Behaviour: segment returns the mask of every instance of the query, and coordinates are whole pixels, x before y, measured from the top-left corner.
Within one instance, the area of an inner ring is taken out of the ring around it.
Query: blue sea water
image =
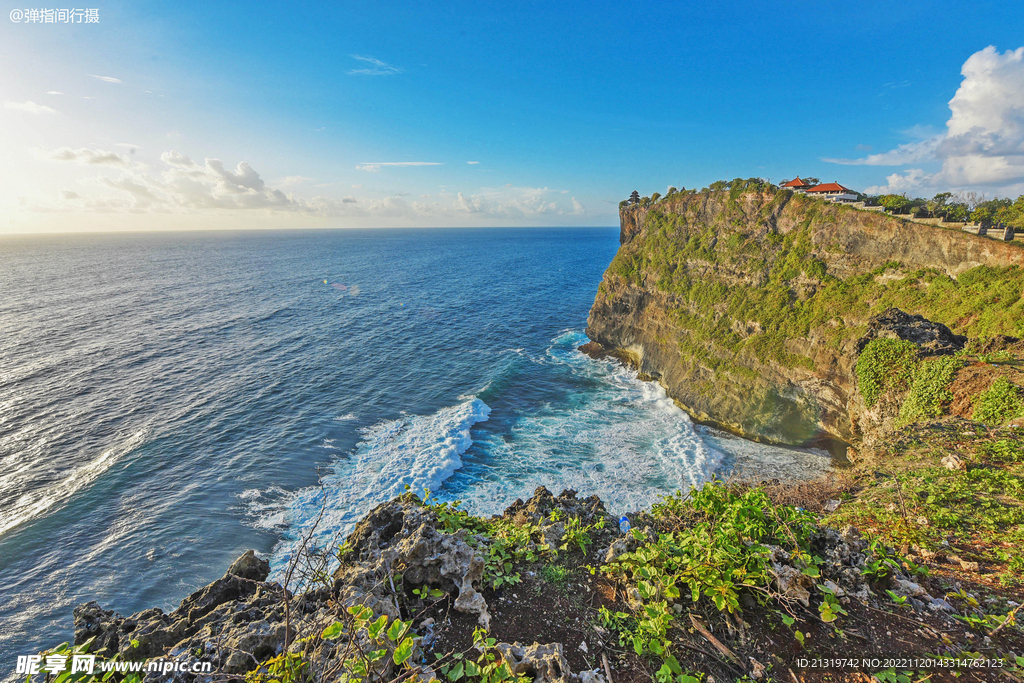
[[[297,539],[323,513],[315,533],[318,543],[340,536],[370,507],[410,487],[464,502],[474,512],[495,513],[540,485],[601,495],[613,512],[639,509],[664,492],[700,484],[718,470],[757,465],[787,476],[813,475],[829,464],[824,455],[761,446],[693,425],[660,388],[613,363],[590,359],[577,351],[599,280],[618,246],[616,229],[431,229],[148,234],[10,237],[0,241],[0,679],[13,672],[16,658],[71,638],[71,608],[89,599],[125,614],[153,606],[173,609],[184,596],[216,578],[244,550],[255,547],[279,572]]]

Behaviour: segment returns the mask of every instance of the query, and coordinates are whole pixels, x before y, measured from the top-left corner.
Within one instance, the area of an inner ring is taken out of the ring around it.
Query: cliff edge
[[[620,208],[621,246],[605,274],[589,316],[587,334],[604,351],[630,363],[645,375],[658,380],[679,405],[699,421],[715,424],[746,437],[793,445],[859,441],[866,407],[856,388],[855,366],[872,318],[893,307],[947,327],[953,336],[987,337],[1021,333],[1024,247],[963,232],[916,224],[895,217],[813,199],[755,181],[734,181],[728,190],[674,193],[649,206],[636,205]]]

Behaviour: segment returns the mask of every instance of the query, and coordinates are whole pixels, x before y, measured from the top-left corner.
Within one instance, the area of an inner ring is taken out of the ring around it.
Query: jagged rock
[[[194,621],[208,613],[221,604],[246,597],[256,592],[256,585],[253,581],[231,574],[226,574],[225,576],[190,596],[183,601],[178,611],[185,614],[190,621]]]
[[[439,586],[458,593],[453,605],[456,610],[478,615],[478,622],[487,629],[490,617],[484,597],[476,588],[483,576],[484,557],[466,543],[467,530],[462,529],[450,535],[438,529],[441,524],[433,511],[408,500],[397,499],[376,507],[356,527],[349,539],[352,554],[357,560],[338,569],[334,577],[344,605],[362,604],[391,618],[399,618],[400,612],[393,596],[384,595],[386,582],[398,566],[403,566],[405,580],[413,584]]]
[[[602,501],[596,495],[581,499],[577,497],[576,491],[569,489],[562,492],[557,498],[545,487],[541,486],[536,489],[532,497],[527,501],[517,500],[505,510],[504,516],[517,524],[527,524],[545,525],[552,523],[551,514],[556,508],[560,510],[559,520],[566,520],[570,517],[577,517],[585,524],[592,524],[603,517],[607,523],[613,523],[614,519],[607,512]]]
[[[172,646],[185,637],[188,623],[187,619],[174,620],[159,609],[153,609],[133,615],[132,619],[136,622],[136,626],[130,631],[130,638],[123,638],[120,643],[120,653],[122,657],[132,659],[153,657],[162,655],[166,649]],[[137,647],[133,646],[132,640],[136,643]]]
[[[607,356],[607,351],[599,342],[590,341],[578,347],[579,351],[595,359],[601,359]]]
[[[619,538],[613,541],[609,546],[604,554],[604,560],[606,564],[613,562],[623,555],[630,551],[629,544],[631,537],[627,536],[628,537]]]
[[[224,666],[224,672],[234,674],[243,673],[251,669],[253,665],[280,653],[283,648],[286,627],[284,623],[272,624],[265,620],[261,620],[257,622],[250,622],[245,629],[232,632],[223,642],[223,646],[232,652]]]
[[[226,573],[232,575],[258,582],[266,581],[269,574],[270,566],[268,561],[258,558],[253,550],[248,550],[232,564]]]
[[[96,601],[91,602],[75,607],[73,611],[73,617],[75,636],[75,644],[81,644],[91,638],[96,638],[89,652],[100,655],[112,655],[118,651],[119,639],[119,631],[124,621],[123,617],[113,611],[103,610]]]
[[[848,525],[841,530],[840,535],[841,539],[853,549],[858,551],[863,549],[867,544],[862,537],[858,529],[852,525]]]
[[[957,470],[962,470],[966,468],[966,464],[964,460],[955,454],[951,453],[942,458],[940,462],[943,466],[950,470],[956,471]]]
[[[541,542],[553,548],[558,548],[565,534],[565,525],[562,521],[540,526]]]
[[[926,590],[917,583],[909,580],[898,577],[894,578],[895,592],[901,595],[918,598],[926,596],[929,597]]]
[[[882,313],[872,317],[868,323],[868,330],[858,341],[856,346],[858,355],[871,340],[881,338],[901,339],[912,342],[919,346],[921,355],[950,355],[962,349],[967,341],[966,337],[954,334],[947,326],[927,320],[923,316],[908,314],[896,308],[890,308]]]
[[[525,647],[519,644],[497,643],[495,648],[510,667],[514,675],[525,675],[533,679],[533,683],[553,683],[557,682],[568,683],[574,677],[564,656],[561,642],[542,645],[535,643]]]
[[[578,676],[580,683],[607,683],[606,679],[603,673],[600,669],[594,669],[592,670],[587,670],[579,672]]]
[[[775,562],[772,566],[775,577],[774,581],[776,588],[784,598],[801,602],[805,607],[809,606],[810,593],[808,589],[814,586],[811,579],[799,570],[789,565],[785,565]]]

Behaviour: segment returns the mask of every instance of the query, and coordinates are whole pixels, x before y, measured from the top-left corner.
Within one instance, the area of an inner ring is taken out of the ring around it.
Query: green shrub
[[[899,423],[904,425],[923,419],[938,417],[943,413],[943,407],[952,400],[952,393],[949,388],[957,372],[965,363],[952,355],[927,359],[922,362],[916,373],[909,393],[900,410]]]
[[[912,342],[904,340],[883,338],[870,341],[859,356],[856,366],[856,372],[859,390],[868,407],[875,405],[881,396],[890,391],[902,391],[908,388],[913,378],[917,365],[917,346]]]
[[[634,552],[626,553],[604,567],[605,574],[627,583],[643,603],[631,614],[600,608],[605,627],[619,631],[620,644],[631,646],[637,654],[651,653],[667,657],[672,643],[667,634],[678,614],[669,606],[688,597],[694,604],[705,598],[720,612],[741,613],[740,593],[746,591],[763,603],[787,600],[771,588],[773,579],[771,544],[783,547],[803,573],[813,580],[820,576],[818,565],[821,560],[812,554],[811,539],[815,531],[813,515],[794,507],[774,504],[761,488],[744,490],[715,481],[707,483],[700,489],[665,497],[650,509],[657,535],[656,540],[636,528],[630,532],[639,545]]]
[[[1003,377],[996,379],[988,390],[979,394],[975,401],[972,418],[977,421],[992,425],[1000,425],[1013,418],[1024,416],[1024,400],[1021,396],[1020,388],[1012,384]]]
[[[541,578],[548,583],[558,586],[565,586],[568,576],[568,570],[563,565],[548,564],[543,567],[541,571]]]

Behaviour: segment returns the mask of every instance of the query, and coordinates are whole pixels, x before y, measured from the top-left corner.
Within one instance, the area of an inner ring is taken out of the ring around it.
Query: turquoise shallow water
[[[70,638],[72,606],[91,599],[126,614],[154,605],[172,609],[186,594],[221,575],[232,559],[252,547],[282,566],[292,542],[324,508],[320,541],[342,534],[366,509],[411,485],[464,501],[475,512],[494,512],[541,484],[601,495],[614,511],[636,510],[666,491],[701,483],[713,472],[745,462],[766,462],[778,472],[818,472],[828,458],[752,444],[697,427],[654,385],[613,364],[589,359],[576,351],[597,286],[618,245],[616,229],[463,230],[450,229],[54,236],[0,239],[0,561],[0,678],[14,671],[15,657]]]

